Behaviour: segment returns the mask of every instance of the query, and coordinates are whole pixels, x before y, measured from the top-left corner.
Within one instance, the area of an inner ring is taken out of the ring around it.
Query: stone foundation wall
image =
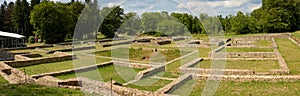
[[[29,49],[42,48],[52,47],[55,45],[49,44],[48,45],[34,46],[26,47],[12,48],[5,48],[3,49],[7,51],[20,50]]]
[[[277,57],[277,53],[275,52],[226,52],[226,58],[275,58]],[[216,55],[220,54],[224,54],[222,53],[215,53]]]
[[[11,67],[6,64],[2,62],[0,62],[0,75],[5,79],[11,84],[15,84],[28,83],[32,84],[36,82],[36,79],[35,79],[30,76],[24,74],[26,73],[23,73],[23,72]]]
[[[19,67],[23,67],[33,65],[47,63],[57,62],[69,60],[74,60],[72,59],[77,57],[76,56],[71,54],[67,54],[69,55],[63,55],[52,57],[38,58],[30,60],[13,61],[9,61],[3,62],[11,66],[16,68]],[[55,54],[61,54],[60,52],[56,52]]]
[[[251,75],[255,73],[253,70],[247,70],[231,69],[209,69],[193,68],[184,68],[180,69],[180,72],[185,73],[200,74],[211,74],[211,72],[218,73],[222,73],[222,71],[224,75]]]
[[[31,60],[33,59],[22,55],[15,55],[14,58],[16,61],[22,61],[20,60],[26,61],[27,60]]]
[[[135,79],[139,80],[140,79],[148,77],[158,73],[161,72],[165,71],[165,66],[159,66],[161,67],[156,67],[148,69],[141,71],[136,75]]]
[[[255,81],[272,82],[283,82],[292,81],[296,81],[300,80],[300,75],[291,75],[283,76],[285,75],[269,76],[253,75],[213,75],[215,76],[209,75],[193,75],[193,79],[198,80],[207,80],[208,77],[221,78],[223,78],[220,80],[227,81],[235,81],[244,82]]]
[[[171,93],[177,89],[182,85],[188,81],[193,79],[192,76],[193,75],[188,74],[184,74],[186,75],[181,76],[176,80],[170,83],[162,88],[158,89],[155,93],[162,94]]]

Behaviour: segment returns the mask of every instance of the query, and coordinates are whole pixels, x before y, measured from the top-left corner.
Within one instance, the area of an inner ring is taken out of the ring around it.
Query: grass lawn
[[[126,85],[125,87],[135,88],[141,90],[151,91],[155,91],[159,89],[172,82],[173,81],[165,80],[158,79],[152,78],[145,78],[143,79],[142,79],[132,84]]]
[[[93,60],[86,60],[86,58],[90,58],[93,59],[94,57],[89,55],[84,56],[78,55],[77,56],[78,59],[65,61],[60,62],[48,63],[43,64],[35,65],[25,67],[23,67],[17,68],[22,71],[23,71],[24,68],[25,68],[27,74],[32,75],[36,74],[47,73],[51,72],[64,70],[71,69],[75,68],[73,62],[85,62],[81,64],[75,63],[79,66],[77,67],[81,67],[86,66],[91,64],[95,64],[95,61]],[[101,63],[110,61],[110,59],[95,57],[96,60],[96,63]]]
[[[178,60],[167,65],[166,66],[166,71],[164,75],[162,76],[164,77],[177,78],[180,74],[180,73],[178,69],[179,67],[197,58],[199,58],[199,55],[197,54],[193,54],[191,55],[190,55],[184,58]]]
[[[293,37],[298,38],[296,39],[300,39],[300,31],[297,31],[292,33]]]
[[[226,48],[226,51],[229,52],[274,52],[274,49],[270,48]]]
[[[193,90],[194,84],[195,86],[196,81],[192,79],[193,80],[189,80],[182,85],[180,86],[172,92],[168,94],[170,94],[182,96],[188,96],[188,94],[190,94]]]
[[[102,81],[107,82],[111,80],[111,78],[121,84],[126,83],[126,81],[133,80],[135,77],[137,72],[144,70],[144,69],[131,68],[125,67],[116,67],[115,69],[114,65],[107,65],[109,66],[100,67],[96,70],[94,70],[86,72],[78,73],[77,76],[84,76],[91,79],[95,80],[99,80]],[[76,78],[76,74],[74,73],[70,73],[72,74],[67,74],[59,76],[56,76],[57,78],[64,79]],[[126,78],[123,79],[118,73],[116,70],[117,70],[120,72],[125,73],[120,75],[126,75]],[[127,70],[130,70],[133,69],[136,73],[132,74],[130,74],[134,72],[130,72]],[[97,76],[95,75],[99,75],[100,72],[101,76]]]
[[[242,82],[226,81],[222,81],[217,91],[214,95],[219,96],[291,96],[300,95],[300,81],[292,82],[254,82],[256,81],[248,82]],[[191,96],[200,96],[205,85],[206,81],[204,80],[202,81],[196,81],[196,84],[194,88],[192,89],[194,89],[190,95]]]
[[[0,85],[7,84],[8,84],[8,80],[7,82],[1,75],[0,78]]]
[[[254,70],[256,72],[267,72],[271,70],[272,69],[279,69],[280,67],[278,63],[278,61],[274,60],[226,60],[226,69],[241,69]],[[211,62],[213,62],[209,60],[206,60],[202,61],[194,66],[196,68],[211,68]]]
[[[174,50],[160,51],[162,54],[158,56],[154,54],[155,53],[151,51],[153,50],[142,50],[142,48],[137,49],[129,48],[131,49],[123,48],[118,48],[120,49],[115,49],[107,51],[100,51],[95,53],[95,55],[100,56],[112,57],[126,59],[128,58],[125,56],[129,54],[129,58],[130,60],[143,61],[149,61],[149,58],[155,59],[155,57],[157,57],[161,58],[161,55],[166,56],[165,57],[166,61],[170,61],[181,56],[181,53],[185,54],[188,52],[181,52],[178,50]]]
[[[209,57],[209,53],[211,50],[211,48],[198,48],[199,55],[201,58],[208,57]]]
[[[256,45],[263,46],[271,46],[272,44],[272,42],[267,40],[262,40],[255,42]]]
[[[300,51],[300,48],[296,45],[292,43],[289,39],[278,39],[277,37],[276,42],[279,48],[280,53],[281,53],[285,60],[290,70],[291,74],[300,74],[300,58],[299,60],[300,54],[299,55]]]
[[[9,84],[7,85],[0,85],[0,95],[3,96],[83,96],[85,95],[81,92],[83,91],[71,89],[65,88],[51,87],[47,87],[39,85],[35,85],[29,84],[19,85]]]

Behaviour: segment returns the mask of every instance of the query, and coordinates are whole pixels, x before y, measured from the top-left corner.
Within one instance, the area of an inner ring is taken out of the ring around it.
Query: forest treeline
[[[22,34],[30,39],[37,37],[46,43],[55,43],[62,42],[68,39],[72,39],[73,37],[75,27],[77,23],[84,24],[88,22],[78,22],[79,17],[82,17],[79,19],[89,19],[95,21],[99,21],[91,26],[99,26],[95,28],[83,28],[78,31],[86,31],[81,33],[87,33],[91,32],[91,34],[80,34],[78,38],[87,38],[93,36],[99,32],[109,38],[114,37],[117,31],[119,34],[134,35],[150,32],[152,34],[156,32],[160,32],[166,35],[181,35],[187,32],[194,34],[205,34],[208,32],[220,32],[240,34],[257,33],[267,33],[288,32],[292,32],[300,29],[300,0],[263,0],[262,7],[259,8],[250,13],[237,12],[237,14],[226,16],[209,16],[204,13],[198,15],[200,16],[195,16],[185,13],[169,13],[164,11],[160,12],[146,12],[140,15],[133,12],[125,13],[123,8],[116,6],[110,8],[106,7],[99,9],[97,0],[92,1],[88,0],[84,2],[75,1],[73,0],[68,3],[64,3],[48,1],[31,0],[30,3],[25,0],[17,0],[14,2],[5,2],[1,4],[0,13],[0,31]],[[83,11],[97,14],[92,15],[84,15],[80,16]],[[102,22],[101,24],[99,18],[104,14],[108,14]]]

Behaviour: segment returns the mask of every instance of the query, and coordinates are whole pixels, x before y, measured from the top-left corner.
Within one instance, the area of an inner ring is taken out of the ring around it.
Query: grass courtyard
[[[227,69],[235,69],[250,70],[254,70],[256,72],[267,72],[273,69],[279,69],[280,67],[278,63],[278,61],[274,60],[226,60],[225,67]],[[204,60],[200,62],[193,67],[196,68],[203,68],[210,69],[211,67],[211,65],[212,61],[210,60]]]
[[[133,80],[136,75],[136,73],[140,71],[144,70],[146,69],[141,69],[125,67],[118,66],[114,67],[114,65],[110,65],[106,66],[97,68],[97,70],[93,70],[85,72],[67,74],[61,75],[56,77],[60,79],[65,79],[76,78],[76,76],[83,76],[91,79],[96,80],[107,82],[111,80],[111,78],[117,82],[121,84],[125,83],[131,80]],[[125,74],[121,74],[125,76],[127,77],[121,78],[123,77],[119,75],[118,72],[122,72]],[[116,71],[117,70],[119,71]]]
[[[299,55],[300,51],[300,48],[296,45],[292,43],[289,39],[276,39],[276,42],[278,46],[280,52],[284,58],[290,70],[290,73],[293,74],[300,74],[300,58],[299,60],[300,54]]]

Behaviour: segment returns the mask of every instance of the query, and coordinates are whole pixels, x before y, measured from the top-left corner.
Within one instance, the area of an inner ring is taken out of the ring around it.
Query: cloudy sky
[[[101,7],[106,6],[110,6],[119,5],[123,8],[124,8],[126,12],[135,12],[140,13],[152,11],[158,11],[177,12],[181,12],[188,13],[196,15],[198,15],[201,13],[207,13],[210,15],[216,15],[220,14],[225,16],[231,14],[235,14],[239,11],[241,11],[245,13],[249,13],[258,8],[261,7],[262,0],[102,0],[102,3],[99,2],[101,6]]]
[[[262,0],[98,0],[100,7],[112,6],[119,5],[126,10],[124,11],[127,12],[136,12],[140,14],[144,12],[153,12],[161,11],[174,12],[189,13],[194,15],[197,16],[201,13],[207,13],[210,15],[216,15],[220,14],[224,16],[231,14],[235,14],[239,11],[241,11],[245,13],[249,13],[258,8],[261,7]],[[53,1],[68,2],[72,0],[70,0],[55,0]],[[0,0],[2,4],[4,0]],[[9,1],[15,1],[13,0],[6,0]],[[85,0],[80,0],[83,1]]]

